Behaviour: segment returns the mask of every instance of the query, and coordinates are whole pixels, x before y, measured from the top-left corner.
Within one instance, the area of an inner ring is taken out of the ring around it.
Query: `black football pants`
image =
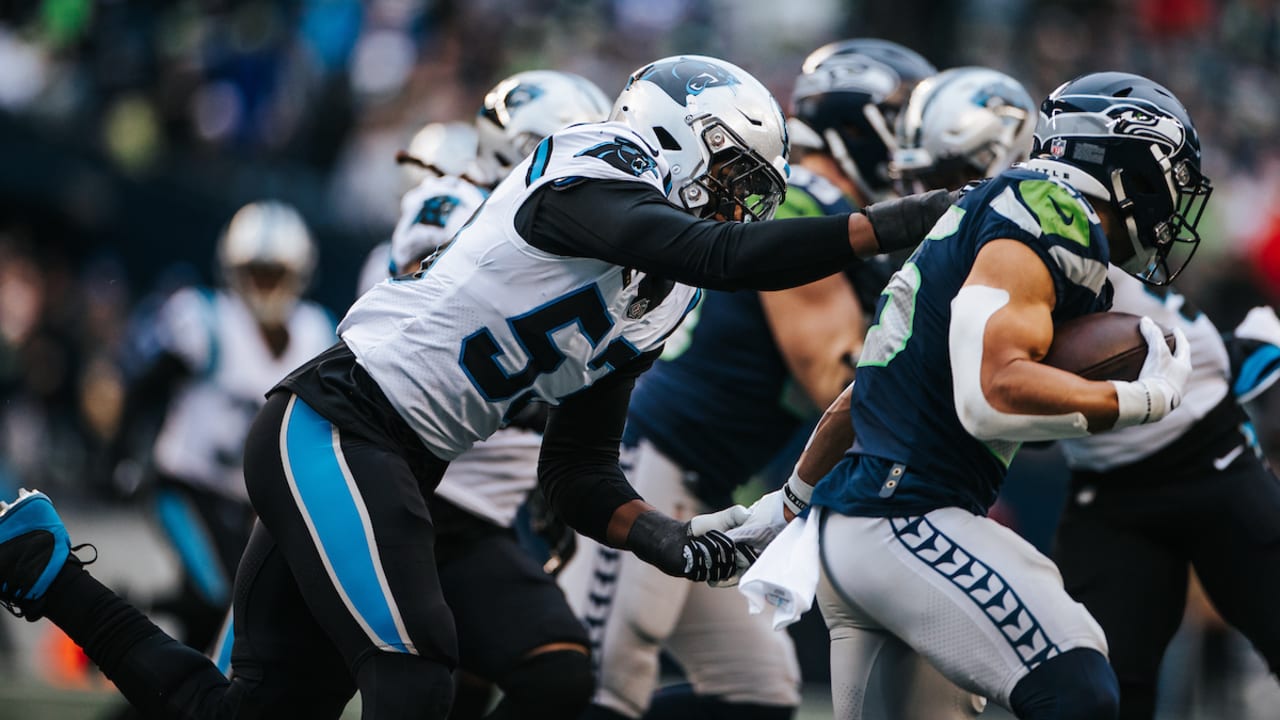
[[[1212,603],[1227,622],[1241,631],[1264,657],[1273,673],[1280,671],[1280,499],[1280,481],[1246,448],[1241,452],[1239,436],[1174,471],[1145,472],[1140,462],[1114,474],[1076,473],[1057,539],[1055,557],[1069,593],[1088,608],[1104,629],[1121,691],[1121,719],[1150,720],[1155,715],[1156,683],[1162,657],[1183,616],[1190,567],[1194,569]]]

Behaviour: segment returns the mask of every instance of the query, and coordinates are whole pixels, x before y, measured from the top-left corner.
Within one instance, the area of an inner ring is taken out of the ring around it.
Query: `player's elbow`
[[[955,387],[955,402],[957,414],[961,424],[968,433],[979,440],[998,440],[1008,431],[1007,423],[1003,422],[1000,413],[995,412],[980,389],[973,390],[959,386]]]

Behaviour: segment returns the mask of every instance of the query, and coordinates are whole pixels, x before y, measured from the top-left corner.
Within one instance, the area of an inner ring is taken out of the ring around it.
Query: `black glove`
[[[684,561],[683,576],[697,582],[711,581],[716,582],[729,580],[738,570],[736,554],[741,552],[753,562],[756,556],[755,551],[748,545],[736,546],[733,540],[720,531],[713,530],[701,536],[689,537],[681,548]]]
[[[880,250],[885,253],[912,248],[919,244],[937,221],[951,206],[960,194],[945,190],[935,190],[928,192],[871,204],[860,210],[868,219],[876,236]]]
[[[654,510],[637,517],[628,535],[627,547],[642,560],[657,567],[666,574],[696,581],[724,581],[732,577],[739,568],[737,556],[739,552],[754,562],[755,552],[748,546],[738,546],[724,533],[718,530],[711,530],[699,536],[692,536],[689,523],[681,523]]]

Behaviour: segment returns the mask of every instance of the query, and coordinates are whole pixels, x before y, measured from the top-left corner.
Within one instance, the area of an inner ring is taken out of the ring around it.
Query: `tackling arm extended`
[[[734,543],[719,531],[737,524],[746,511],[738,505],[714,514],[697,516],[690,522],[680,522],[663,514],[641,499],[626,479],[619,464],[619,447],[634,380],[660,355],[660,350],[646,353],[625,368],[620,369],[550,410],[539,459],[538,482],[552,508],[569,526],[608,546],[625,548],[666,573],[695,580],[720,580],[730,576],[736,567]]]

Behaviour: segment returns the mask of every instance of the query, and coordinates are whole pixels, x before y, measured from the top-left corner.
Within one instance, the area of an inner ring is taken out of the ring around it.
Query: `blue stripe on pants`
[[[371,547],[372,533],[362,501],[348,482],[338,455],[337,436],[332,425],[301,400],[294,397],[287,415],[284,443],[286,473],[332,582],[355,618],[381,649],[416,653],[406,634],[401,632],[403,625],[393,599],[384,589],[375,545]]]
[[[182,563],[204,601],[212,606],[223,606],[228,602],[229,582],[222,568],[221,560],[211,544],[203,518],[192,506],[189,500],[182,492],[169,488],[161,488],[157,493],[156,502],[159,519],[179,556]]]
[[[231,657],[234,641],[234,616],[230,610],[216,639],[210,657],[221,673],[225,676],[230,676],[231,664]]]

